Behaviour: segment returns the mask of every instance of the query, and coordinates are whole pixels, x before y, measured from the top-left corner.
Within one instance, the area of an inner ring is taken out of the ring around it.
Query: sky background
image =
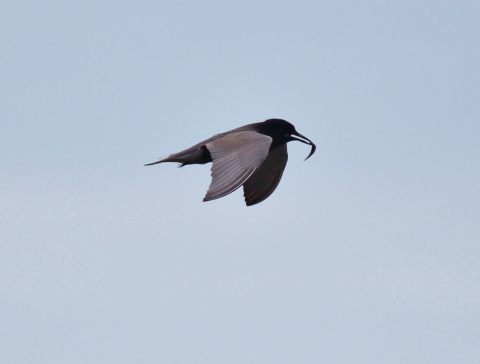
[[[480,353],[480,2],[471,1],[334,2],[254,1],[3,1],[0,8],[0,363],[330,363],[479,363]],[[300,143],[289,143],[289,162],[279,187],[269,199],[253,207],[245,207],[241,190],[214,202],[201,202],[210,182],[210,165],[178,168],[173,164],[142,167],[158,157],[184,149],[219,132],[273,117],[284,118],[317,144],[317,153],[304,163],[310,148]]]

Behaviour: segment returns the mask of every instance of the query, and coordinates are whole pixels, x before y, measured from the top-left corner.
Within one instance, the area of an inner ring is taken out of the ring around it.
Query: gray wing
[[[270,152],[268,156],[263,163],[251,176],[243,185],[245,201],[248,206],[256,204],[266,199],[274,192],[280,181],[288,159],[287,149],[287,145],[284,144]]]
[[[212,181],[205,197],[203,201],[210,201],[224,196],[234,191],[242,185],[263,162],[267,158],[272,138],[268,136],[252,131],[231,132],[205,144],[211,155],[213,160],[213,164],[211,169]]]

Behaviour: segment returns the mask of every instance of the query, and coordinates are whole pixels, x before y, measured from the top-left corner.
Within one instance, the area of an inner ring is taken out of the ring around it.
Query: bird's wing
[[[203,201],[210,201],[224,196],[234,191],[242,185],[263,162],[267,158],[272,138],[268,136],[252,131],[240,131],[226,134],[205,144],[211,155],[213,160],[213,164],[211,169],[212,181],[205,197]]]
[[[263,163],[247,180],[243,185],[245,201],[248,206],[256,204],[266,199],[274,192],[280,181],[288,159],[287,149],[287,145],[283,144],[269,153],[268,156]]]

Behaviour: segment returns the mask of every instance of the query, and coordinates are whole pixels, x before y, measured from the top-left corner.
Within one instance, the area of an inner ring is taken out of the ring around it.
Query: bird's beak
[[[311,145],[311,151],[310,153],[305,160],[306,160],[311,156],[313,155],[316,149],[316,145],[310,140],[304,136],[297,132],[291,134],[290,137],[292,140],[296,140],[306,144]]]

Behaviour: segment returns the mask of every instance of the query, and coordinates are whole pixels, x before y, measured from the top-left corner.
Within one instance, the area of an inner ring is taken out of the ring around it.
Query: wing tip
[[[246,206],[252,206],[258,204],[263,201],[267,199],[270,195],[266,195],[268,196],[252,197],[254,198],[250,197],[244,196]]]

